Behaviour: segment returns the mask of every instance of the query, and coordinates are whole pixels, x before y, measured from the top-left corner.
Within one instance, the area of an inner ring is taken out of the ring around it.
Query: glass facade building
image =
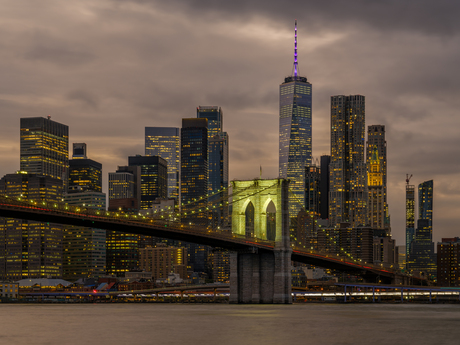
[[[74,281],[81,278],[96,277],[105,275],[106,271],[106,230],[83,227],[78,227],[74,226],[70,227],[66,226],[63,236],[63,278],[67,280]],[[94,191],[84,191],[66,194],[64,199],[67,204],[102,210],[106,210],[106,194]]]
[[[17,280],[29,278],[45,278],[49,276],[56,278],[62,278],[63,232],[63,225],[34,221],[9,218],[0,218],[0,257],[0,280]],[[61,202],[63,195],[63,181],[52,177],[21,172],[14,174],[7,174],[0,181],[0,193],[7,195],[14,198],[19,197],[36,201]]]
[[[297,217],[298,213],[305,207],[305,166],[311,164],[312,146],[312,86],[305,77],[295,76],[290,76],[280,85],[279,104],[280,108],[279,121],[279,177],[291,180],[290,187],[291,191],[289,199],[289,209],[290,217]]]
[[[406,187],[406,223],[405,221],[406,227],[406,261],[409,261],[410,249],[412,241],[415,239],[415,186],[407,184]]]
[[[179,197],[179,189],[180,153],[180,129],[172,127],[145,127],[145,156],[158,156],[166,160],[168,172],[168,197],[178,199]]]
[[[50,118],[35,117],[31,118],[20,118],[20,170],[32,174],[39,174],[63,180],[65,191],[67,187],[69,150],[68,141],[69,130],[67,126],[51,120]]]
[[[167,198],[167,164],[166,160],[158,156],[142,156],[138,155],[128,157],[129,166],[140,166],[140,187],[141,191],[140,196],[140,209],[148,209],[152,207],[153,203],[156,198]]]
[[[331,97],[331,152],[330,175],[329,220],[330,226],[334,227],[341,223],[350,223],[354,227],[367,225],[367,196],[365,151],[365,97],[361,95],[353,95],[349,96],[339,95]]]

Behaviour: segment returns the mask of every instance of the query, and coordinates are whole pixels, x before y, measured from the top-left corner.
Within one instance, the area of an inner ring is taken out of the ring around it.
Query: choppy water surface
[[[0,304],[0,344],[79,344],[181,344],[260,344],[265,345],[278,344],[460,344],[460,305],[412,305],[368,304],[364,305],[350,304],[241,305],[201,304],[140,304],[28,305]]]

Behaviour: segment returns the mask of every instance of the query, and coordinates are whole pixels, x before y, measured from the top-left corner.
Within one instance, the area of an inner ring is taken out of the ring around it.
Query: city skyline
[[[313,101],[313,158],[330,153],[330,96],[361,94],[366,97],[366,125],[386,125],[388,156],[388,198],[393,236],[399,245],[404,245],[405,173],[413,174],[412,183],[416,185],[429,179],[435,179],[433,241],[456,236],[456,211],[460,206],[459,164],[457,160],[459,143],[455,93],[458,33],[460,29],[453,16],[453,6],[431,8],[430,1],[413,8],[391,3],[383,7],[377,6],[340,8],[348,16],[338,15],[337,6],[327,10],[325,5],[292,2],[293,6],[272,4],[263,8],[254,1],[241,12],[241,5],[230,7],[201,6],[201,2],[194,2],[195,9],[178,1],[169,4],[107,1],[102,0],[96,5],[89,1],[63,5],[50,0],[39,7],[29,0],[15,6],[3,5],[0,46],[3,56],[0,66],[4,80],[0,93],[0,110],[2,114],[2,139],[0,143],[1,176],[19,170],[19,118],[24,117],[46,117],[70,127],[69,143],[86,142],[90,148],[90,157],[103,164],[104,192],[107,192],[108,173],[125,164],[128,156],[143,154],[143,134],[145,127],[164,126],[179,127],[182,118],[194,117],[198,104],[221,106],[226,115],[226,130],[232,138],[230,149],[230,180],[257,178],[261,164],[264,178],[276,177],[278,173],[278,89],[280,79],[290,75],[292,67],[292,30],[295,17],[298,21],[300,74],[305,74],[315,86]],[[199,13],[207,19],[199,22],[191,19]]]

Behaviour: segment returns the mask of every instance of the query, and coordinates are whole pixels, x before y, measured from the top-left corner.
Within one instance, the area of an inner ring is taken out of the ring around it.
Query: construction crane
[[[409,185],[409,182],[412,176],[413,176],[412,173],[409,177],[409,174],[406,174],[406,184]]]

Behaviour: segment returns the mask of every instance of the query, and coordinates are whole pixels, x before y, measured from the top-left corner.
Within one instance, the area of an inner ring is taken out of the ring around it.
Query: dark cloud
[[[456,196],[459,178],[458,147],[460,69],[456,68],[460,57],[458,5],[450,1],[283,1],[200,1],[196,0],[146,1],[111,0],[67,2],[26,0],[14,5],[3,4],[0,16],[0,112],[2,119],[0,175],[16,171],[19,166],[19,117],[52,115],[52,119],[70,126],[70,142],[87,142],[90,158],[100,161],[104,167],[104,184],[108,184],[106,173],[128,163],[127,156],[144,153],[144,126],[181,126],[181,118],[196,116],[197,105],[220,105],[224,111],[224,128],[230,135],[230,178],[244,179],[257,177],[262,164],[264,177],[276,177],[278,173],[278,86],[291,71],[293,54],[293,19],[298,18],[300,71],[313,83],[313,157],[329,152],[330,95],[364,94],[366,98],[366,123],[386,125],[388,148],[389,196],[393,233],[400,245],[404,240],[404,181],[406,172],[414,174],[414,184],[434,178],[436,214],[447,219],[436,223],[435,239],[448,232],[459,221],[453,219],[460,205],[460,197]]]

